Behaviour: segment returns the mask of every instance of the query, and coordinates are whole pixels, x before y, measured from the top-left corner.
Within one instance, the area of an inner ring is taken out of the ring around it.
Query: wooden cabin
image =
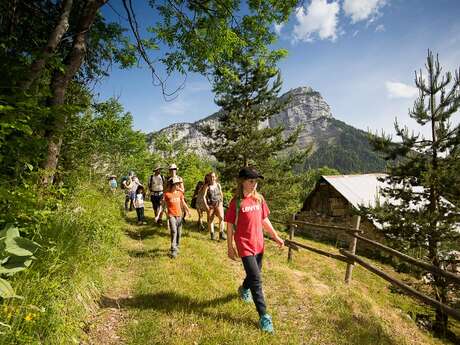
[[[383,184],[377,179],[387,176],[384,174],[357,174],[353,175],[340,175],[322,176],[311,193],[307,197],[302,208],[296,215],[296,220],[303,220],[307,222],[325,225],[352,227],[352,219],[360,205],[370,206],[374,206],[379,199],[379,191]],[[315,240],[322,240],[335,243],[338,247],[346,247],[350,238],[341,231],[326,230],[309,227],[308,232]],[[371,220],[361,218],[360,229],[364,231],[364,236],[380,242],[384,242],[384,238],[379,229],[379,224],[374,224]],[[373,253],[373,249],[363,243],[358,243],[358,252],[369,254],[379,254],[376,252]]]

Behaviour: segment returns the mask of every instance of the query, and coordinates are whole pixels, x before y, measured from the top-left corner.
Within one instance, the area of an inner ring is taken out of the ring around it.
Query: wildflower
[[[28,321],[32,321],[33,319],[33,315],[30,313],[28,313],[24,318],[24,320],[28,322]]]

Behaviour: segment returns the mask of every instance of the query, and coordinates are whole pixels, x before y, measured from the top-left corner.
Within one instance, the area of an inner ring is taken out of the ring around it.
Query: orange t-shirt
[[[175,217],[182,216],[182,214],[181,201],[184,200],[184,194],[181,192],[176,190],[175,192],[168,192],[164,193],[164,199],[166,203],[166,205],[168,209],[168,216],[177,216]]]

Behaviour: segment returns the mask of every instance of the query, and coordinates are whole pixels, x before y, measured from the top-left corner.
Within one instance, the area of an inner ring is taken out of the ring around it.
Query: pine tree
[[[221,111],[217,128],[204,128],[205,133],[214,141],[207,145],[208,150],[215,156],[218,162],[222,163],[221,170],[223,177],[228,180],[232,179],[241,167],[251,165],[260,167],[279,152],[295,144],[300,128],[286,137],[282,135],[284,127],[280,126],[272,128],[265,126],[272,116],[282,111],[289,100],[277,98],[282,84],[279,70],[275,66],[276,62],[283,54],[275,52],[259,55],[248,52],[241,54],[230,62],[219,67],[215,74],[213,90],[216,94],[215,103],[221,107]]]
[[[450,72],[443,75],[438,57],[434,58],[432,52],[428,51],[425,76],[421,71],[415,73],[415,83],[420,93],[408,115],[421,126],[430,128],[430,133],[428,137],[410,132],[407,127],[401,127],[396,121],[395,128],[399,140],[395,142],[391,137],[384,135],[371,138],[371,142],[376,150],[382,152],[387,160],[392,162],[389,167],[389,174],[384,180],[387,186],[382,191],[385,202],[372,210],[367,209],[371,217],[383,225],[383,231],[389,238],[400,244],[404,249],[421,248],[430,262],[437,267],[443,268],[443,258],[449,250],[460,247],[460,234],[458,230],[459,212],[455,205],[444,198],[450,194],[452,184],[457,175],[452,173],[455,161],[451,156],[459,154],[460,125],[452,126],[450,119],[460,108],[460,69],[453,78]],[[433,286],[436,299],[444,303],[448,303],[449,282],[441,277],[434,277]],[[445,333],[447,329],[447,316],[440,310],[436,310],[436,330]]]

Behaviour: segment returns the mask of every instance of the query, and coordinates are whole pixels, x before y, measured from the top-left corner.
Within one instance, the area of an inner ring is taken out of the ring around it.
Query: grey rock
[[[383,172],[387,163],[379,155],[374,152],[369,143],[367,133],[348,125],[332,116],[330,108],[319,92],[314,90],[310,87],[301,87],[290,90],[280,98],[289,98],[289,102],[283,111],[261,124],[261,127],[268,127],[284,126],[284,133],[286,137],[300,126],[303,126],[293,150],[311,148],[311,154],[304,168],[306,169],[326,166],[337,169],[343,173]],[[215,128],[218,123],[219,111],[205,118],[193,123],[180,123],[171,125],[157,132],[148,135],[149,149],[155,150],[152,138],[158,133],[166,134],[169,138],[175,135],[177,139],[182,141],[187,149],[196,153],[200,156],[213,159],[204,147],[211,140],[203,134],[202,128],[208,126]]]
[[[330,120],[332,116],[329,106],[318,92],[309,87],[300,87],[291,90],[280,97],[283,99],[290,97],[290,101],[285,110],[270,119],[261,125],[261,127],[270,127],[283,126],[285,130],[286,137],[301,125],[304,127],[300,135],[296,146],[299,148],[305,148],[319,139],[328,136],[330,124]],[[209,154],[203,145],[211,140],[202,133],[202,127],[207,126],[216,127],[218,123],[219,111],[203,119],[193,123],[179,123],[173,124],[155,133],[149,134],[149,148],[151,151],[155,150],[152,138],[157,133],[169,136],[176,135],[176,140],[180,140],[184,143],[188,150],[195,152],[201,156],[209,157]]]

